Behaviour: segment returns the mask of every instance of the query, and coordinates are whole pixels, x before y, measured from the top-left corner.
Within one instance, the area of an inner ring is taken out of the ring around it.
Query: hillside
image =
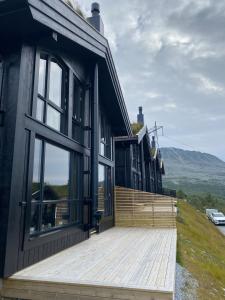
[[[191,151],[174,148],[161,148],[161,152],[165,163],[166,176],[164,178],[164,186],[167,187],[177,189],[177,190],[181,189],[185,192],[189,194],[202,193],[211,193],[221,197],[225,197],[225,162],[212,155],[195,151]]]
[[[218,230],[215,225],[210,222],[203,213],[201,213],[185,201],[179,200],[178,204],[177,229],[178,233],[177,256],[177,262],[191,273],[194,278],[198,281],[197,295],[199,300],[210,300],[225,299],[225,254],[224,250],[225,246],[225,238]]]

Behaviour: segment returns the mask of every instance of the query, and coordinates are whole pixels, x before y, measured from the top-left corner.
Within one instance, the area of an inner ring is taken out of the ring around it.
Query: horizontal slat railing
[[[155,227],[172,228],[176,227],[176,206],[175,208],[176,201],[173,197],[167,196],[140,191],[116,186],[115,189],[115,226],[134,227]]]

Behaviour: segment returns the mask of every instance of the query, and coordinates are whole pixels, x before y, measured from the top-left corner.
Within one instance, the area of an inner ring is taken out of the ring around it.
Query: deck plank
[[[86,296],[95,297],[95,295],[89,295],[85,294],[89,287],[93,287],[93,293],[100,295],[106,294],[105,298],[120,299],[118,292],[121,288],[125,296],[121,299],[139,299],[131,295],[137,293],[144,293],[143,300],[147,292],[148,295],[158,294],[157,299],[172,299],[174,290],[176,254],[176,229],[133,228],[115,227],[98,235],[94,235],[90,239],[61,252],[49,258],[15,274],[10,279],[5,281],[5,291],[9,294],[11,284],[14,286],[14,292],[22,282],[32,286],[32,290],[35,295],[35,299],[38,299],[37,295],[37,291],[41,291],[40,285],[43,287],[45,283],[50,286],[57,283],[57,289],[61,287],[62,293],[65,293],[64,285],[69,285],[69,291],[74,287],[74,295],[79,295],[79,288],[85,287],[83,296],[74,299],[81,299]],[[62,295],[54,299],[60,299]],[[65,295],[62,299],[67,299]],[[102,290],[98,290],[101,286]]]

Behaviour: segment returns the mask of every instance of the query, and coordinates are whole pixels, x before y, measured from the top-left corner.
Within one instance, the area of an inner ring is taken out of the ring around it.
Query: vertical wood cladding
[[[14,140],[16,129],[17,101],[19,81],[20,59],[20,48],[18,51],[7,55],[4,59],[4,79],[2,87],[1,101],[2,109],[3,107],[5,112],[4,121],[4,127],[1,128],[0,153],[0,223],[0,277],[2,277],[4,272],[5,264],[6,246],[9,232],[8,227],[8,221],[10,202],[9,200],[11,196],[11,187],[13,167],[14,145]]]
[[[64,233],[63,236],[53,239],[54,240],[47,241],[44,243],[39,242],[39,245],[34,245],[36,246],[23,250],[25,251],[20,251],[19,255],[18,266],[18,270],[20,270],[31,265],[40,261],[65,249],[74,245],[88,238],[88,232],[85,232],[81,229],[74,229],[73,232]]]
[[[102,232],[113,227],[115,223],[114,222],[114,216],[109,216],[111,217],[107,217],[103,218],[103,219],[100,224],[100,232]]]

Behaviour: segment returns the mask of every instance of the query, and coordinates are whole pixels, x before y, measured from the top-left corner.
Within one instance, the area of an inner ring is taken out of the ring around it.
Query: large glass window
[[[67,73],[65,68],[54,58],[46,55],[46,56],[42,55],[40,59],[39,64],[38,92],[37,102],[36,117],[38,120],[45,123],[56,130],[61,132],[66,133],[66,116],[67,106],[66,83]]]
[[[104,203],[106,195],[105,186],[106,185],[105,178],[105,167],[103,165],[99,164],[98,173],[98,210],[104,211],[105,207]]]
[[[110,159],[112,158],[112,136],[110,127],[108,122],[107,121],[107,120],[103,114],[100,114],[99,123],[99,128],[100,142],[100,146],[99,151],[100,155],[101,155]]]
[[[31,235],[44,232],[70,224],[78,222],[80,215],[80,195],[78,179],[81,177],[77,175],[80,167],[79,156],[36,138],[35,142],[33,176],[32,191],[31,208],[30,231]],[[71,177],[70,166],[73,168],[73,173]]]
[[[84,95],[85,95],[84,90],[81,85],[76,78],[74,78],[73,95],[73,112],[72,135],[73,139],[77,141],[82,144],[84,143]]]
[[[61,106],[62,91],[62,87],[63,75],[62,69],[57,62],[53,61],[51,61],[50,64],[50,73],[49,92],[49,98],[53,103],[59,107]]]
[[[90,102],[89,91],[74,75],[73,88],[73,106],[72,129],[72,138],[81,144],[86,146],[90,148],[91,136],[91,131]]]
[[[99,164],[98,173],[98,210],[102,211],[104,212],[104,216],[108,216],[112,215],[112,209],[113,211],[112,204],[112,186],[111,169],[110,167],[105,165]]]
[[[83,194],[84,198],[90,198],[91,194],[90,188],[91,186],[91,160],[90,156],[88,156],[84,155],[84,189]]]

